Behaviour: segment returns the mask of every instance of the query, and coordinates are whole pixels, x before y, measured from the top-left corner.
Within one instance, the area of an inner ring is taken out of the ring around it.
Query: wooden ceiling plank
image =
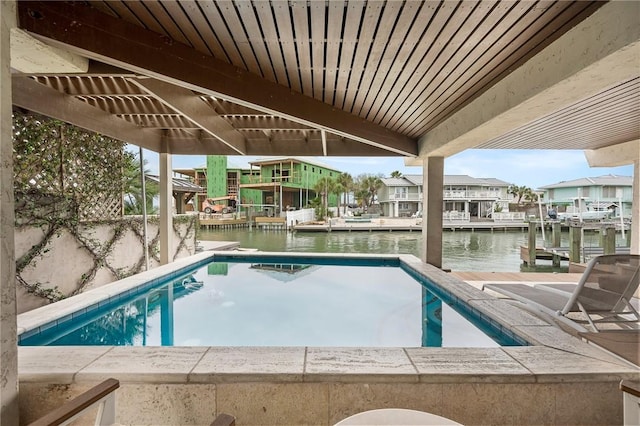
[[[428,47],[428,43],[420,43],[425,27],[432,19],[438,9],[437,5],[432,2],[419,2],[409,4],[414,7],[417,5],[421,6],[417,16],[398,53],[390,68],[384,77],[383,81],[379,83],[384,90],[378,89],[373,92],[380,92],[378,96],[368,96],[363,105],[363,109],[367,111],[367,115],[371,121],[377,122],[389,108],[394,98],[389,98],[389,91],[398,84],[402,72],[405,67],[410,67],[418,63],[416,58],[421,58],[425,54]]]
[[[394,24],[387,24],[388,29],[386,29],[387,35],[379,33],[376,35],[377,41],[373,51],[380,49],[377,45],[383,37],[387,39],[378,65],[370,80],[369,86],[366,92],[359,93],[356,102],[359,106],[358,115],[365,118],[370,117],[370,105],[372,100],[382,96],[381,89],[384,83],[388,79],[390,69],[403,46],[418,12],[421,8],[422,2],[406,2],[397,6],[402,5],[399,18],[397,10],[393,18],[398,20],[394,27],[390,27]],[[389,4],[385,9],[385,16],[382,18],[388,21],[390,18],[388,15]]]
[[[376,115],[373,121],[384,126],[395,116],[404,95],[404,91],[405,87],[411,87],[419,77],[417,75],[416,70],[427,70],[433,53],[432,48],[439,33],[445,27],[447,22],[456,10],[457,2],[449,1],[439,5],[432,20],[424,22],[428,26],[415,50],[402,71],[389,91],[387,97],[391,102],[387,103],[388,107],[384,110],[379,110],[384,113]]]
[[[246,155],[246,150],[244,137],[238,132],[224,119],[214,114],[198,96],[194,95],[192,91],[181,87],[172,85],[155,79],[138,79],[131,82],[157,98],[171,108],[184,115],[208,133],[220,139],[220,141],[234,149],[241,155]]]
[[[448,60],[453,52],[457,49],[461,40],[464,40],[470,29],[471,25],[466,26],[464,25],[468,18],[472,16],[475,11],[482,7],[483,3],[471,0],[465,1],[456,9],[456,13],[451,17],[434,42],[432,47],[426,57],[426,65],[420,73],[414,73],[408,84],[411,89],[405,96],[396,103],[396,107],[405,112],[400,116],[396,115],[396,117],[388,122],[387,127],[399,129],[403,127],[404,123],[412,118],[413,115],[419,112],[416,104],[416,100],[423,96],[425,88],[432,79],[438,74],[440,66]]]
[[[285,86],[289,86],[289,82],[287,72],[287,68],[282,54],[279,36],[274,19],[271,6],[268,2],[254,0],[252,4],[263,32],[264,36],[264,40],[268,52],[268,56],[274,70],[274,81]],[[296,67],[297,70],[297,62]]]
[[[445,119],[456,109],[471,101],[482,93],[504,74],[509,72],[516,68],[527,59],[555,40],[554,34],[562,34],[561,28],[576,15],[591,10],[596,3],[576,2],[568,4],[564,2],[554,2],[549,9],[539,8],[532,8],[527,16],[523,17],[510,31],[503,42],[496,42],[491,48],[486,50],[482,60],[477,62],[467,72],[469,79],[460,86],[458,92],[447,98],[442,100],[442,106],[424,120],[424,125],[416,130],[416,134],[421,134],[432,128]],[[539,12],[556,15],[553,20],[537,19]],[[481,73],[483,66],[491,71]],[[506,50],[505,45],[512,46]],[[513,46],[521,46],[514,49]]]
[[[347,4],[347,12],[343,24],[344,28],[340,53],[340,59],[334,98],[334,105],[343,110],[350,77],[353,60],[357,43],[359,25],[355,24],[360,22],[364,8],[364,1],[360,0],[350,0]]]
[[[289,87],[293,90],[299,93],[303,92],[299,69],[300,65],[297,58],[295,50],[295,39],[292,25],[289,5],[288,0],[274,0],[271,7],[275,20],[275,25],[277,29],[278,35],[284,56],[285,66],[289,83]],[[264,6],[264,1],[259,3]]]
[[[347,90],[345,95],[344,110],[353,113],[355,99],[359,91],[366,65],[372,45],[375,39],[375,33],[378,21],[379,21],[384,8],[384,3],[380,1],[367,1],[363,18],[360,24],[360,31],[350,75]],[[348,25],[353,25],[353,23],[348,23]]]
[[[537,139],[552,139],[562,135],[580,133],[590,134],[594,128],[603,126],[613,128],[624,123],[635,123],[636,131],[640,138],[640,126],[636,119],[640,103],[638,93],[635,92],[624,98],[605,102],[596,107],[593,106],[587,109],[569,111],[552,115],[506,134],[486,143],[498,144],[502,141],[507,140],[519,145],[526,139],[533,136]]]
[[[160,24],[145,6],[144,2],[134,1],[128,0],[124,2],[131,12],[136,18],[137,21],[142,23],[143,28],[153,31],[159,34],[168,35],[164,29]]]
[[[354,99],[353,113],[360,116],[364,117],[362,105],[364,101],[369,94],[376,75],[386,68],[385,63],[389,63],[395,55],[399,43],[395,43],[397,35],[404,39],[399,33],[405,32],[409,27],[396,27],[396,21],[405,4],[404,2],[389,2],[384,5],[382,12],[374,38],[372,42],[361,81],[360,87]]]
[[[311,72],[311,56],[309,43],[310,39],[310,33],[308,23],[308,8],[306,0],[294,0],[290,2],[293,19],[294,40],[297,52],[302,89],[302,93],[307,96],[313,97],[313,82]]]
[[[12,98],[13,104],[31,111],[72,124],[90,131],[96,132],[112,138],[158,152],[161,148],[161,133],[153,131],[141,129],[107,112],[91,106],[84,102],[45,86],[28,77],[13,75],[12,80]]]
[[[630,140],[634,140],[640,138],[640,132],[638,131],[637,120],[629,120],[629,122],[614,126],[579,128],[577,131],[563,127],[553,134],[554,138],[544,137],[539,137],[536,135],[526,135],[518,140],[507,140],[502,143],[482,144],[481,149],[523,149],[522,146],[528,146],[535,145],[537,149],[595,149],[616,143],[622,143]],[[562,140],[563,144],[561,148],[557,140]]]
[[[415,115],[413,121],[407,121],[398,128],[410,132],[418,124],[422,124],[421,116],[425,115],[430,105],[430,100],[435,100],[444,92],[453,92],[457,90],[456,85],[457,76],[463,73],[470,66],[466,61],[473,62],[488,48],[480,43],[487,39],[490,33],[497,35],[503,34],[496,27],[500,22],[505,23],[504,19],[515,7],[523,12],[528,5],[521,3],[504,3],[496,4],[480,2],[467,22],[477,22],[477,25],[464,25],[472,31],[464,34],[458,33],[450,43],[458,49],[449,48],[454,53],[447,58],[440,56],[434,66],[438,71],[429,81],[423,92],[423,96],[416,100],[416,111],[422,112]]]
[[[184,11],[187,16],[205,45],[208,52],[218,59],[231,63],[230,59],[214,33],[196,1],[190,1],[186,2],[182,2],[181,4]]]
[[[325,79],[323,91],[323,102],[333,105],[335,98],[335,94],[339,62],[345,4],[343,0],[330,0],[328,4],[328,10],[326,42]]]
[[[501,20],[491,32],[491,36],[484,38],[476,48],[478,52],[483,52],[480,56],[470,55],[460,62],[459,66],[448,75],[447,79],[451,81],[449,88],[447,86],[443,86],[429,97],[426,101],[431,101],[431,105],[426,108],[420,118],[422,125],[426,124],[423,116],[437,110],[443,108],[444,99],[449,99],[457,93],[461,92],[460,87],[465,84],[465,80],[476,78],[479,79],[478,70],[482,69],[491,59],[490,52],[498,46],[502,44],[504,46],[510,43],[506,39],[510,30],[522,24],[521,18],[522,16],[521,9],[531,5],[527,3],[516,3],[506,16]],[[545,3],[539,3],[534,6],[534,10],[542,14],[545,7]],[[421,130],[414,130],[417,134]],[[532,18],[537,19],[538,15]],[[435,97],[435,101],[430,100]]]
[[[145,2],[146,6],[163,28],[166,34],[168,34],[172,39],[184,44],[194,47],[173,20],[173,17],[168,14],[164,7],[164,3],[176,5],[173,1],[167,1],[167,2],[155,0],[146,0]]]
[[[169,14],[173,19],[175,23],[188,42],[185,42],[198,51],[207,54],[212,54],[212,52],[207,44],[203,40],[202,36],[198,29],[193,24],[185,7],[190,7],[192,8],[196,6],[194,2],[163,1],[163,5]]]
[[[260,76],[264,75],[251,44],[247,36],[244,26],[239,18],[237,9],[232,0],[219,0],[214,3],[218,6],[221,15],[230,32],[231,37],[224,43],[234,43],[240,53],[245,65],[245,69],[250,72]]]
[[[227,28],[226,24],[215,3],[209,0],[196,0],[205,19],[208,23],[216,39],[224,51],[226,56],[232,65],[243,69],[247,69],[240,52]]]
[[[491,36],[482,41],[476,48],[479,54],[471,56],[462,62],[449,78],[455,80],[454,87],[444,96],[438,91],[439,100],[434,96],[430,96],[431,105],[427,106],[415,121],[423,127],[431,125],[430,120],[424,118],[429,116],[442,107],[445,99],[449,99],[456,95],[461,93],[469,99],[475,92],[464,91],[460,88],[468,84],[470,80],[478,81],[483,74],[483,69],[508,66],[510,54],[514,45],[513,36],[519,34],[526,33],[528,29],[535,28],[537,20],[542,16],[549,7],[565,7],[557,4],[552,0],[532,4],[524,2],[514,3],[508,14],[491,32]],[[414,125],[413,131],[420,134],[421,130],[416,130]],[[500,51],[505,51],[504,55],[500,56]],[[522,11],[523,7],[529,11]],[[463,98],[460,104],[467,99]]]
[[[256,18],[253,5],[247,1],[235,3],[237,12],[247,34],[247,41],[250,45],[255,55],[263,77],[270,81],[277,82],[270,56],[267,49],[263,35],[261,31],[261,27]]]
[[[366,144],[389,150],[390,155],[403,155],[412,156],[417,154],[417,141],[374,124],[315,100],[298,94],[285,87],[267,81],[212,57],[205,56],[191,48],[175,43],[167,44],[162,37],[81,5],[56,2],[34,2],[18,4],[21,25],[27,30],[46,38],[49,42],[103,62],[142,73],[210,95],[222,98],[354,139]],[[153,53],[161,48],[162,56]]]
[[[309,6],[310,22],[311,29],[310,30],[311,35],[310,39],[311,47],[312,71],[313,98],[324,102],[324,71],[326,62],[325,59],[325,49],[326,41],[325,37],[326,27],[325,22],[326,8],[324,0],[323,2],[311,2]]]

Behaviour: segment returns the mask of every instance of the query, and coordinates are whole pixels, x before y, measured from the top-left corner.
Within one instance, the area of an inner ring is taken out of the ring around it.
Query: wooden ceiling
[[[216,1],[107,1],[61,2],[18,1],[19,26],[46,42],[92,59],[87,74],[14,75],[14,105],[62,119],[153,150],[182,154],[414,156],[419,152],[417,140],[602,6],[603,2],[575,1],[316,1],[258,0]],[[586,148],[585,137],[598,147],[638,134],[638,79],[633,79],[517,131],[490,141],[482,141],[481,148]],[[583,114],[594,105],[616,119],[597,113],[599,121]],[[550,131],[567,138],[567,144],[548,143]],[[569,118],[576,124],[573,128],[564,126]],[[610,121],[615,121],[615,132],[609,132]]]

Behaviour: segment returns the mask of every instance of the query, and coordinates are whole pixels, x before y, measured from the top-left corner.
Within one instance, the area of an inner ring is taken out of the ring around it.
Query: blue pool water
[[[483,347],[526,344],[512,335],[504,335],[496,327],[473,318],[473,312],[457,302],[449,300],[451,306],[446,303],[447,294],[419,277],[405,272],[395,259],[351,259],[345,261],[311,258],[293,264],[285,263],[279,258],[251,258],[230,256],[222,262],[217,255],[216,260],[135,292],[70,319],[19,337],[19,345],[114,345],[177,346],[312,346],[403,347],[435,346],[452,347]]]

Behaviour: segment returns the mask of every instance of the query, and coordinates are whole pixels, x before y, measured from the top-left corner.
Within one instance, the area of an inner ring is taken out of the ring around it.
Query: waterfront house
[[[544,200],[548,206],[557,207],[559,212],[563,212],[581,208],[585,211],[605,211],[610,210],[614,216],[631,217],[633,192],[632,187],[633,179],[629,176],[619,176],[610,174],[596,177],[586,177],[568,181],[564,181],[538,188],[544,192]]]
[[[480,218],[489,217],[492,212],[497,211],[507,212],[510,199],[508,192],[509,183],[493,178],[476,178],[466,175],[445,175],[443,189],[443,213],[455,212],[460,216],[470,219],[472,217]],[[422,211],[423,206],[422,175],[405,175],[398,178],[382,178],[383,186],[378,195],[378,200],[385,216],[392,217],[408,217]]]

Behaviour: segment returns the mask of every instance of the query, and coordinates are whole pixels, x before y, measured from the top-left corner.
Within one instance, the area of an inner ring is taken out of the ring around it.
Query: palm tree
[[[391,172],[390,177],[393,178],[402,178],[403,176],[401,172],[396,170],[396,171]]]
[[[321,199],[321,208],[318,216],[325,217],[328,215],[328,198],[329,194],[336,192],[336,181],[328,177],[323,177],[316,182],[313,189],[316,193],[320,195]]]
[[[383,183],[380,176],[368,175],[365,180],[365,186],[369,193],[370,194],[368,206],[371,206],[377,197],[377,193],[381,187],[382,187]]]
[[[531,188],[527,187],[526,188],[524,194],[524,199],[529,202],[534,203],[538,201],[538,194],[535,193]]]
[[[343,195],[344,213],[346,214],[347,197],[349,192],[353,191],[354,182],[353,178],[348,172],[342,172],[337,178],[337,183],[341,186],[343,191]]]
[[[519,206],[521,202],[521,201],[525,194],[528,188],[525,186],[520,186],[513,184],[511,184],[508,188],[507,190],[509,194],[514,195],[512,196],[517,197],[516,201]]]

